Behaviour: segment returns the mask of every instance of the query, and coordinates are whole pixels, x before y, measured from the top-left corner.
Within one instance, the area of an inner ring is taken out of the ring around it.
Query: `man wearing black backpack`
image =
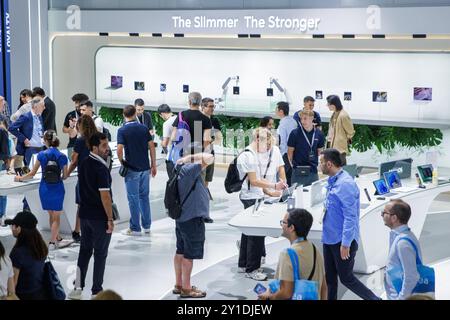
[[[190,155],[178,160],[175,168],[178,174],[178,181],[179,201],[183,204],[181,207],[181,214],[176,221],[176,231],[177,245],[176,254],[174,258],[176,281],[175,287],[172,294],[178,294],[182,298],[205,298],[206,292],[202,291],[191,285],[191,276],[193,265],[193,260],[198,260],[203,259],[205,236],[205,224],[204,219],[209,216],[209,193],[201,177],[201,171],[213,162],[214,158],[212,154],[198,153],[200,154]]]

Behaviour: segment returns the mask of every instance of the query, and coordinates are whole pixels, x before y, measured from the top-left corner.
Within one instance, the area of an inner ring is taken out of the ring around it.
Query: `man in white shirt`
[[[383,223],[391,229],[390,238],[388,260],[386,264],[385,279],[385,287],[388,300],[404,300],[411,295],[418,282],[420,277],[417,270],[416,259],[418,256],[421,261],[422,257],[419,241],[408,226],[408,222],[411,216],[411,208],[407,203],[400,199],[390,200],[382,212]],[[391,270],[400,268],[403,271],[401,288],[395,288],[392,280]]]
[[[159,106],[158,111],[159,116],[164,120],[162,137],[161,138],[161,145],[165,154],[167,154],[166,163],[166,167],[167,173],[170,179],[174,166],[173,162],[169,161],[169,158],[171,138],[173,128],[173,124],[177,116],[173,114],[170,108],[167,104],[163,104]]]
[[[284,163],[278,148],[273,147],[274,143],[272,134],[266,128],[259,128],[254,131],[252,142],[238,158],[237,162],[237,166],[240,175],[240,179],[244,179],[240,195],[240,199],[246,209],[256,204],[264,198],[264,189],[274,189],[277,193],[287,187],[284,169]],[[261,259],[265,252],[264,237],[256,236],[249,236],[242,234],[240,244],[240,250],[238,268],[238,272],[242,273],[246,273],[246,277],[259,281],[265,280],[268,276],[260,271]],[[278,173],[279,181],[275,183],[276,177]]]
[[[93,110],[93,106],[92,102],[88,100],[81,103],[80,107],[80,111],[81,115],[85,115],[84,114],[88,115],[93,118],[96,127],[98,131],[103,133],[104,125],[102,118],[96,115],[95,114]]]

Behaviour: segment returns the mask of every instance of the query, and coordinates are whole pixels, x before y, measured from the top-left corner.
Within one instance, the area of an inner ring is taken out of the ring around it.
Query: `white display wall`
[[[156,106],[163,103],[175,106],[186,105],[187,94],[182,92],[183,85],[189,85],[190,91],[200,91],[203,95],[218,99],[222,94],[221,86],[228,77],[239,76],[240,96],[232,96],[234,81],[230,83],[228,99],[239,105],[240,112],[246,112],[246,106],[261,104],[261,113],[267,112],[265,106],[270,99],[266,97],[266,90],[269,86],[269,78],[274,77],[286,89],[291,103],[298,107],[305,95],[315,96],[316,90],[323,91],[324,98],[330,94],[339,94],[342,101],[344,92],[352,92],[352,101],[344,101],[344,106],[354,118],[405,121],[435,120],[440,123],[450,120],[450,55],[443,53],[319,52],[230,50],[141,48],[117,47],[104,47],[99,50],[96,56],[96,95],[98,101],[128,104],[138,97],[144,99],[147,105]],[[433,87],[433,101],[413,101],[414,87]],[[123,87],[117,90],[108,90],[112,75],[123,76]],[[386,91],[388,95],[386,103],[372,102],[372,91]],[[325,100],[318,100],[316,104],[319,111],[324,115],[329,115]],[[134,91],[134,81],[145,81],[146,91]],[[167,84],[167,92],[160,92],[161,83]],[[274,86],[275,100],[280,96]]]

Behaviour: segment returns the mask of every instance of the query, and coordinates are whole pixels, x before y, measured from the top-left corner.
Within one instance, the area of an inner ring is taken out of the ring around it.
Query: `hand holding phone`
[[[267,290],[264,286],[259,283],[255,286],[254,291],[254,292],[258,295],[265,293]]]

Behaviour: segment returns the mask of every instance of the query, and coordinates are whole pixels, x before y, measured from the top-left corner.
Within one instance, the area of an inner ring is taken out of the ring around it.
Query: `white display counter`
[[[39,171],[34,178],[25,182],[14,182],[14,175],[10,175],[3,171],[0,175],[0,195],[21,195],[25,196],[32,212],[36,215],[40,228],[44,230],[49,230],[49,217],[48,212],[42,209],[41,202],[39,196],[39,186],[41,179],[41,174]],[[112,180],[112,188],[113,200],[118,208],[120,216],[120,220],[116,221],[117,223],[129,221],[130,216],[124,180],[119,174],[120,164],[116,155],[116,142],[111,142],[110,147],[114,155],[113,167],[111,172]],[[61,226],[60,231],[64,234],[70,234],[74,229],[76,220],[77,208],[75,201],[75,189],[78,179],[76,169],[69,178],[64,180],[65,194],[63,209],[64,207],[64,212],[61,217]]]
[[[368,206],[360,211],[360,234],[359,249],[356,257],[354,271],[361,273],[369,274],[384,267],[387,258],[389,243],[389,228],[385,226],[381,216],[381,212],[390,199],[400,198],[409,203],[412,209],[412,214],[409,225],[413,232],[419,237],[422,231],[432,201],[441,193],[450,191],[450,182],[436,187],[429,185],[424,189],[419,188],[407,193],[401,193],[385,200],[379,200],[374,196],[375,190],[372,181],[378,179],[378,173],[362,175],[356,181],[360,189],[360,197],[361,207]],[[246,235],[280,237],[282,231],[279,221],[283,218],[288,204],[280,203],[270,205],[262,203],[257,212],[253,213],[253,206],[241,212],[229,221],[229,225],[237,228]],[[309,192],[303,192],[304,206],[315,218],[309,236],[311,240],[320,241],[322,234],[322,226],[319,222],[323,211],[323,204],[316,205],[311,208]],[[405,179],[401,181],[405,187],[417,187],[416,179]],[[364,188],[368,189],[372,201],[369,203],[364,192]]]

